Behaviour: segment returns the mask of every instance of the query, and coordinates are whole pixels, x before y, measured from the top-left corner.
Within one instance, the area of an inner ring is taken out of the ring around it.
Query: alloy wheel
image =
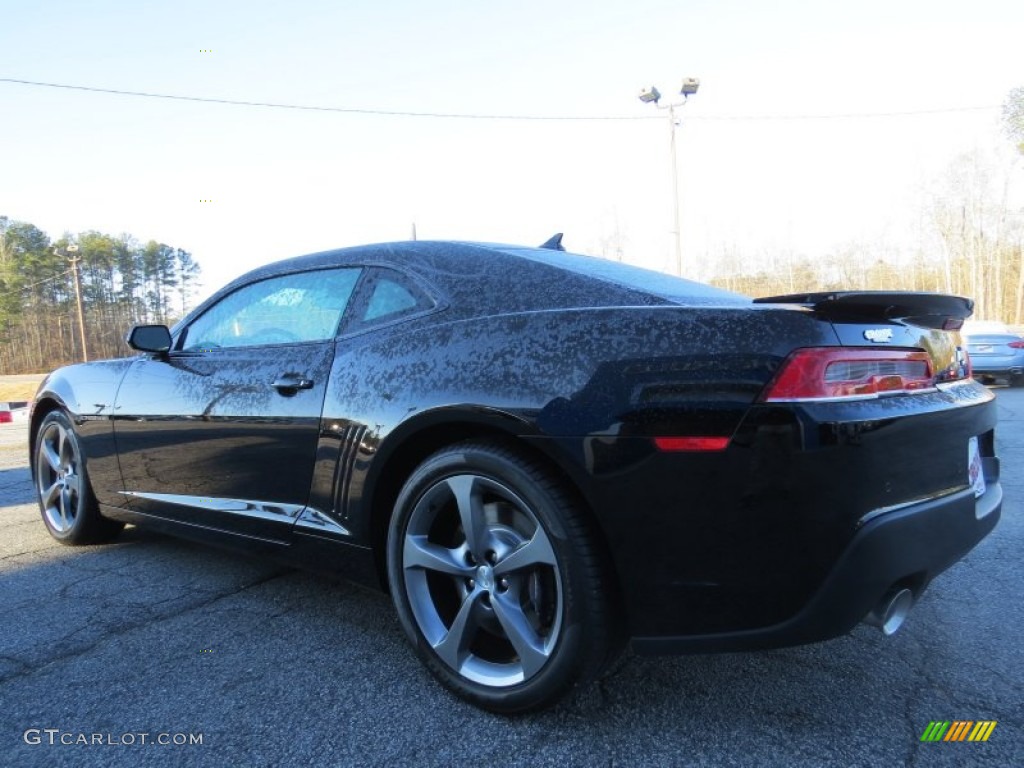
[[[81,475],[81,460],[74,440],[67,429],[57,421],[44,425],[37,454],[36,476],[39,495],[47,522],[56,533],[63,534],[70,531],[77,517],[82,490]]]
[[[528,681],[544,667],[556,648],[562,624],[564,592],[558,561],[548,536],[531,507],[508,486],[492,478],[476,474],[466,473],[445,477],[427,488],[413,507],[405,531],[402,552],[402,576],[409,605],[422,636],[445,665],[464,678],[489,687],[502,688]]]

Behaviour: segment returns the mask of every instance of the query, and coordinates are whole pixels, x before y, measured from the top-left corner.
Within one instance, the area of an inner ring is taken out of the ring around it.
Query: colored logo
[[[975,742],[988,741],[998,721],[931,721],[919,740],[925,742],[935,742],[939,741],[956,742],[970,741]]]

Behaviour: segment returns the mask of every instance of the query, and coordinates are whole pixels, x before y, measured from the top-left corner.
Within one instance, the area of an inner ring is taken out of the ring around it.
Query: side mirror
[[[138,325],[133,327],[126,337],[127,344],[133,349],[144,352],[166,354],[170,349],[172,341],[169,329],[163,325]]]

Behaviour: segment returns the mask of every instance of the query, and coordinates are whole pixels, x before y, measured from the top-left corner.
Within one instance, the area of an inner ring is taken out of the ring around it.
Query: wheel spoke
[[[477,602],[481,594],[481,590],[474,590],[464,600],[455,618],[444,637],[433,648],[444,661],[455,670],[459,669],[468,651],[469,646],[475,634],[477,626],[475,615]]]
[[[61,469],[61,461],[58,453],[55,451],[53,443],[49,439],[42,441],[41,448],[44,457],[51,470],[56,473]]]
[[[543,641],[533,628],[519,605],[510,597],[510,593],[492,595],[491,605],[509,640],[519,655],[523,670],[524,677],[528,679],[539,670],[548,659],[548,654],[544,649]]]
[[[62,482],[56,481],[46,489],[42,493],[44,507],[49,508],[54,506],[59,500],[62,489]]]
[[[459,515],[469,548],[478,561],[482,561],[487,548],[487,530],[484,515],[482,498],[477,486],[476,478],[468,475],[462,475],[447,479],[447,483],[456,501]]]
[[[553,566],[557,565],[554,553],[549,540],[543,531],[538,527],[532,538],[520,546],[494,566],[494,573],[499,576],[521,569],[543,564]]]
[[[69,496],[77,500],[77,498],[81,490],[81,483],[79,475],[70,473],[64,477],[65,486],[68,488]]]
[[[60,513],[61,531],[68,531],[70,524],[70,495],[66,488],[62,487],[59,496],[58,508]]]
[[[472,575],[473,569],[459,558],[457,551],[439,546],[428,541],[426,536],[406,536],[403,557],[405,569],[419,568],[467,578]]]
[[[58,449],[60,464],[65,470],[72,466],[74,459],[72,445],[68,437],[67,431],[62,428],[58,428],[59,435],[58,442]]]

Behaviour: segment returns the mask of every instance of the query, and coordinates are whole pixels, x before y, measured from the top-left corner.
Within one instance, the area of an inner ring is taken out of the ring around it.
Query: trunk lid
[[[970,374],[969,363],[959,333],[963,323],[973,312],[974,302],[968,298],[936,293],[877,291],[831,291],[756,298],[754,304],[786,304],[804,307],[818,317],[831,323],[842,345],[851,347],[908,348],[924,350],[931,359],[937,382],[967,378]]]

